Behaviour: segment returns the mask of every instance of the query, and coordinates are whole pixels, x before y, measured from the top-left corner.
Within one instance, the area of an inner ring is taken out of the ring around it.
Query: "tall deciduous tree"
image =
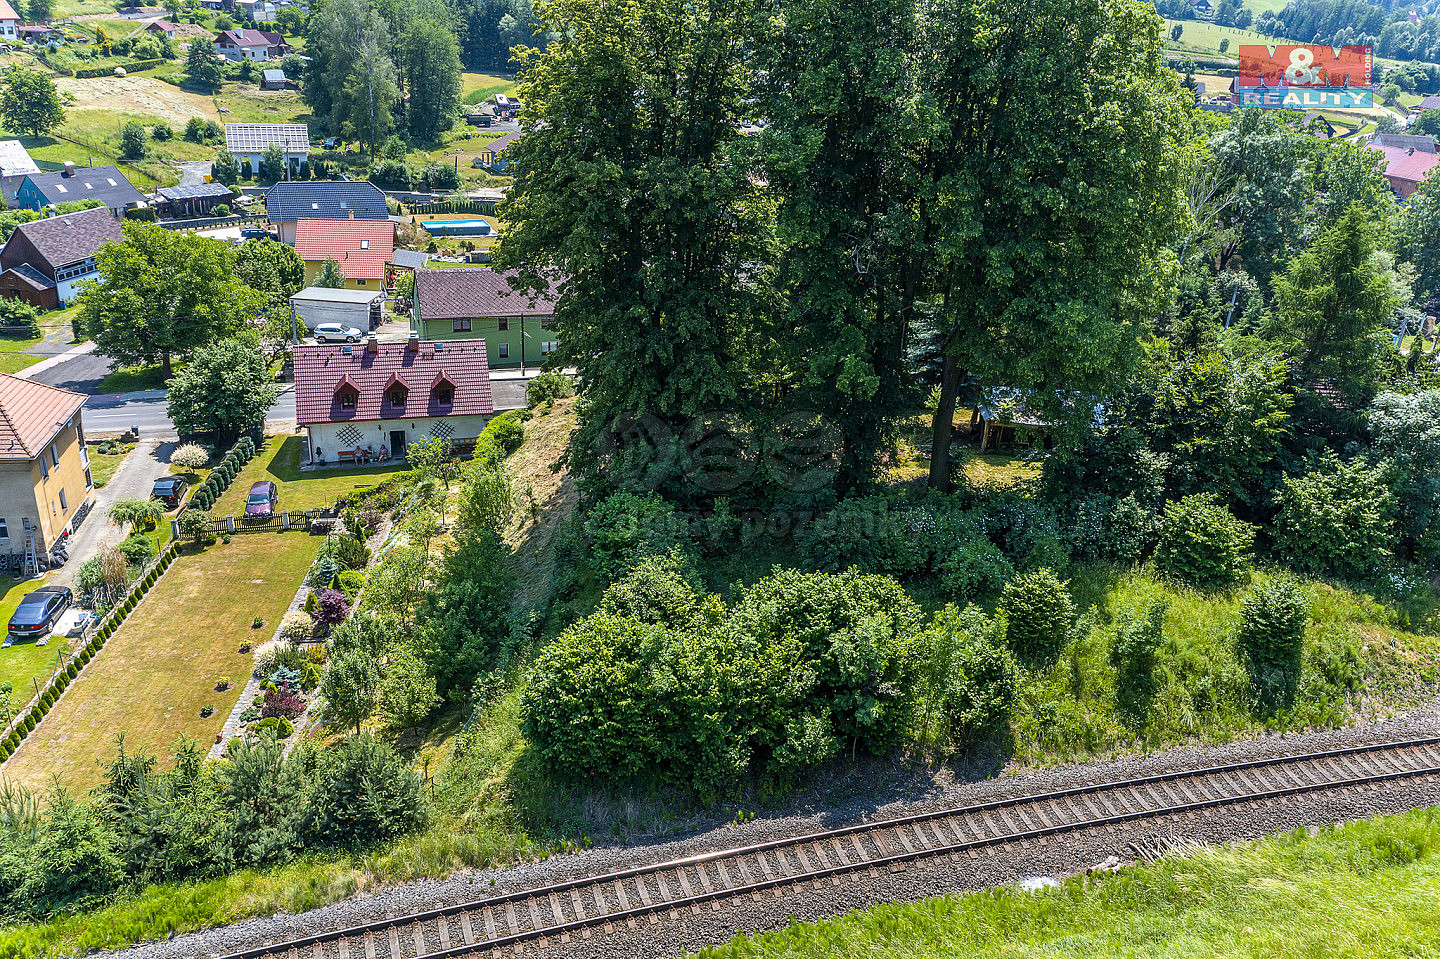
[[[461,92],[459,46],[453,31],[433,15],[426,15],[412,21],[400,40],[399,57],[409,98],[406,114],[406,127],[412,139],[424,142],[433,141],[441,132],[452,127],[459,108]]]
[[[271,240],[262,239],[249,241],[241,245],[236,256],[236,273],[247,286],[270,297],[273,305],[284,305],[291,296],[304,287],[304,264],[291,246]]]
[[[349,120],[356,137],[367,147],[373,160],[378,145],[386,139],[394,128],[393,106],[400,97],[396,70],[388,52],[388,45],[383,23],[363,35],[355,52],[352,69],[343,89],[350,106]]]
[[[167,378],[171,372],[171,358],[239,330],[265,307],[264,296],[245,286],[235,275],[236,253],[223,242],[150,224],[128,222],[123,225],[124,242],[103,245],[95,254],[101,279],[85,289],[80,298],[81,327],[95,340],[100,352],[121,366],[160,360]]]
[[[923,241],[933,245],[933,290],[947,327],[941,398],[933,426],[930,485],[949,487],[948,452],[956,398],[969,372],[992,384],[1021,388],[1056,415],[1081,411],[1132,365],[1139,327],[1155,315],[1175,274],[1175,257],[1166,247],[1181,212],[1179,131],[1185,126],[1186,96],[1163,58],[1158,14],[1126,0],[942,0],[925,20],[927,93],[917,108],[927,181],[921,191]]]
[[[64,108],[53,81],[39,72],[10,67],[0,74],[0,120],[9,131],[29,136],[43,136],[64,121]]]
[[[767,46],[765,111],[772,120],[764,147],[765,176],[777,197],[776,236],[781,253],[778,274],[788,311],[776,338],[800,377],[803,402],[837,427],[842,440],[838,481],[843,491],[867,480],[876,468],[897,410],[903,407],[905,332],[924,289],[927,242],[924,220],[928,213],[918,202],[919,169],[915,135],[917,12],[913,0],[883,0],[862,4],[817,0],[789,2]]]
[[[219,446],[229,446],[243,433],[262,424],[266,413],[277,397],[279,390],[269,373],[254,336],[247,334],[212,343],[194,350],[189,364],[169,383],[167,413],[181,434],[211,434]]]
[[[753,307],[749,264],[759,260],[751,201],[756,194],[737,130],[746,94],[748,4],[742,0],[656,0],[642,4],[618,4],[597,0],[558,0],[545,9],[557,37],[543,53],[530,53],[519,93],[526,105],[524,134],[510,152],[518,173],[500,214],[511,226],[495,252],[499,268],[520,270],[523,285],[539,289],[554,273],[566,277],[555,312],[561,363],[576,366],[588,398],[570,458],[583,471],[616,463],[603,457],[611,439],[642,421],[661,445],[680,434],[689,415],[734,407],[746,378],[741,373],[754,348],[746,333]]]

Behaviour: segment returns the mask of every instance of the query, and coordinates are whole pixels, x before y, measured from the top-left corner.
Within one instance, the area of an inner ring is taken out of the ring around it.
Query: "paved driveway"
[[[73,533],[69,543],[69,559],[55,574],[51,583],[73,587],[74,574],[80,564],[97,553],[102,546],[118,544],[124,536],[123,531],[109,522],[106,514],[113,503],[125,498],[148,498],[155,479],[169,473],[169,457],[176,444],[154,438],[142,439],[127,457],[106,486],[96,491],[94,505],[82,525]]]

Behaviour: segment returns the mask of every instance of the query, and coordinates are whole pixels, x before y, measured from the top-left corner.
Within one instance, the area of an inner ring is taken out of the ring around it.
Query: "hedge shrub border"
[[[123,600],[101,619],[95,629],[80,647],[73,651],[63,665],[55,671],[45,685],[11,720],[0,732],[0,764],[7,760],[61,697],[66,689],[83,670],[124,621],[142,598],[169,567],[178,554],[178,543],[172,540],[151,564],[150,568],[131,588]]]

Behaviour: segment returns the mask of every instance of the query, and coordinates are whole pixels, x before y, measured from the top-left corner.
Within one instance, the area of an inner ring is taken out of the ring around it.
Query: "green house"
[[[421,340],[484,339],[489,368],[539,366],[557,346],[553,325],[554,294],[533,297],[512,290],[505,274],[483,267],[465,268],[416,268],[412,327]]]

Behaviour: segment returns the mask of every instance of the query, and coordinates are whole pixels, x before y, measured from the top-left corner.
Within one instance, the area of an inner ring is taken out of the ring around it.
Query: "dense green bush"
[[[1374,576],[1391,559],[1393,497],[1381,474],[1359,462],[1345,464],[1332,454],[1312,459],[1309,470],[1300,476],[1285,478],[1275,496],[1280,508],[1272,530],[1277,554],[1294,570],[1316,574],[1335,574],[1358,579]]]
[[[558,399],[574,395],[574,387],[569,376],[557,370],[547,370],[529,380],[526,390],[527,402],[532,408],[553,402]]]
[[[125,558],[127,563],[133,566],[141,566],[150,560],[156,553],[155,545],[149,537],[142,534],[132,534],[120,543],[118,548]]]
[[[329,535],[317,553],[317,557],[327,557],[333,561],[339,574],[348,571],[364,570],[370,558],[370,549],[361,541],[351,534]]]
[[[1122,711],[1135,719],[1143,719],[1156,686],[1155,671],[1157,653],[1164,644],[1163,626],[1169,603],[1162,600],[1151,604],[1138,616],[1131,612],[1123,613],[1116,626],[1114,644],[1111,649],[1111,662],[1116,671],[1116,698]]]
[[[989,618],[973,605],[962,610],[951,604],[937,613],[930,627],[921,632],[918,642],[923,701],[928,726],[939,743],[959,747],[968,746],[1003,728],[1019,690],[1020,672],[1011,654],[1004,648],[1004,622],[999,618]]]
[[[1286,705],[1293,696],[1299,677],[1303,656],[1305,630],[1309,620],[1309,603],[1294,580],[1279,579],[1270,581],[1256,588],[1243,602],[1240,626],[1236,638],[1236,646],[1246,665],[1258,703],[1263,709]]]
[[[420,608],[415,644],[420,657],[432,667],[438,693],[455,701],[464,700],[477,676],[496,667],[505,656],[511,631],[509,605],[514,582],[501,539],[491,530],[467,530],[458,534]]]
[[[518,412],[512,410],[498,415],[488,422],[477,439],[473,458],[478,461],[497,461],[510,455],[520,446],[524,435],[524,427]]]
[[[998,608],[1006,617],[1006,644],[1022,661],[1033,664],[1050,660],[1065,646],[1075,617],[1075,605],[1065,584],[1048,568],[1022,575],[1006,584],[1002,592]]]
[[[294,731],[293,723],[288,719],[282,716],[272,716],[261,720],[256,724],[253,731],[257,735],[272,735],[278,739],[287,739]]]
[[[688,547],[689,534],[688,525],[671,504],[655,494],[638,495],[624,492],[613,494],[597,504],[585,518],[584,529],[597,571],[605,582],[613,582],[644,558],[666,554],[676,547]]]
[[[1395,500],[1401,546],[1406,555],[1431,560],[1440,559],[1440,390],[1425,390],[1414,394],[1382,393],[1375,397],[1367,413],[1367,421],[1374,439],[1374,450],[1383,459],[1391,489],[1403,491]]]
[[[949,596],[962,600],[995,595],[1015,574],[1015,569],[1003,552],[983,536],[958,543],[941,562],[941,585]]]
[[[1161,572],[1189,585],[1207,590],[1228,588],[1239,581],[1247,568],[1249,550],[1254,537],[1254,526],[1237,519],[1213,494],[1195,494],[1167,505],[1161,518],[1155,562]]]
[[[648,561],[608,591],[599,611],[567,630],[537,658],[522,704],[522,729],[543,760],[562,775],[601,780],[650,777],[711,792],[748,774],[783,782],[842,751],[882,752],[897,742],[914,713],[916,660],[912,648],[920,620],[918,610],[893,579],[850,572],[836,576],[779,571],[748,589],[728,617],[712,597],[695,603],[679,557]]]

